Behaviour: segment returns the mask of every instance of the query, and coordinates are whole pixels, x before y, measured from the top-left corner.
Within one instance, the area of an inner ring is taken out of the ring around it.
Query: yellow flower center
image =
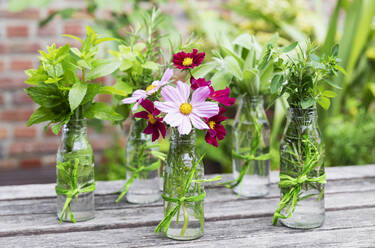
[[[157,87],[158,86],[154,85],[150,84],[152,85],[147,86],[146,91],[147,92],[148,92]]]
[[[155,124],[156,123],[156,119],[154,118],[153,114],[148,114],[148,120],[151,124]]]
[[[182,64],[185,66],[189,66],[192,65],[193,61],[193,59],[189,57],[187,57],[185,58],[184,59]]]
[[[214,129],[216,123],[213,121],[209,121],[209,123],[208,123],[211,129]]]
[[[189,103],[184,103],[182,104],[181,104],[179,109],[182,114],[187,115],[191,113],[192,111],[192,105]]]

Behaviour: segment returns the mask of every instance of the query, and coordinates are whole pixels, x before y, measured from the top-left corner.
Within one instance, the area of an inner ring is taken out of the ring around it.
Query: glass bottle
[[[233,131],[233,141],[232,145],[233,149],[233,176],[237,180],[243,176],[241,181],[233,189],[234,192],[244,197],[260,197],[268,194],[270,181],[269,174],[269,168],[270,162],[269,158],[265,158],[269,152],[269,145],[270,131],[269,124],[264,109],[262,96],[249,96],[245,95],[240,100],[239,107],[235,119]],[[237,155],[248,156],[248,158],[242,158]]]
[[[147,125],[147,121],[142,119],[138,120],[134,120],[132,124],[126,147],[126,159],[127,167],[131,166],[133,168],[137,169],[143,166],[149,166],[159,160],[154,156],[152,154],[152,150],[156,149],[155,145],[152,144],[152,136],[144,134],[143,132]],[[138,204],[153,203],[161,199],[159,170],[157,169],[150,171],[142,171],[137,175],[127,191],[126,198],[128,202]],[[127,177],[128,181],[132,177],[134,172],[131,169],[127,168]]]
[[[95,214],[94,195],[95,186],[94,171],[94,156],[93,151],[87,136],[87,121],[78,117],[73,117],[67,124],[63,125],[61,142],[57,154],[57,183],[56,187],[57,199],[57,215],[60,221],[72,222],[88,220],[94,218]]]
[[[197,155],[196,148],[196,137],[194,129],[189,135],[180,135],[176,129],[172,129],[170,140],[170,147],[164,171],[164,187],[163,192],[165,196],[173,198],[188,197],[198,196],[204,194],[204,188],[202,184],[193,182],[192,181],[188,188],[185,192],[184,187],[188,179],[188,176],[193,166],[196,165],[196,171],[193,175],[193,180],[203,179],[204,173],[203,163],[199,162],[200,157]],[[186,201],[182,203],[180,208],[174,216],[168,229],[166,236],[172,239],[181,240],[190,240],[198,238],[203,235],[204,221],[203,198],[202,200],[196,201]],[[165,215],[173,208],[176,206],[176,202],[166,201],[165,199],[164,204]]]
[[[280,148],[280,174],[287,175],[300,182],[295,186],[281,187],[281,198],[285,196],[294,187],[297,191],[298,197],[296,206],[294,211],[290,217],[285,219],[280,219],[281,223],[286,226],[293,228],[300,228],[305,229],[318,227],[323,224],[325,215],[324,198],[324,183],[307,181],[306,179],[312,179],[325,176],[324,167],[324,146],[322,142],[319,129],[317,123],[317,113],[316,108],[303,109],[299,108],[290,108],[288,111],[287,122]],[[292,201],[290,201],[281,213],[286,216],[288,208],[293,206]]]

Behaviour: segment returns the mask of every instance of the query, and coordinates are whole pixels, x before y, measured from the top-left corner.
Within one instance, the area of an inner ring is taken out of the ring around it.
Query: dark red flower
[[[218,114],[214,116],[209,118],[205,118],[206,123],[209,127],[209,129],[206,134],[205,137],[206,142],[215,146],[218,147],[218,140],[223,140],[226,135],[226,130],[222,124],[219,124],[223,121],[227,119],[228,118],[222,115],[226,110],[225,108],[221,107],[220,106],[219,112]]]
[[[225,106],[230,106],[234,104],[236,100],[236,98],[231,98],[229,97],[230,93],[230,91],[229,87],[224,88],[226,89],[215,91],[211,86],[210,88],[211,94],[210,92],[209,98],[222,104]]]
[[[175,54],[174,53],[172,62],[173,62],[176,68],[181,69],[190,69],[200,65],[202,62],[205,56],[205,53],[198,53],[198,50],[194,48],[192,53],[186,53],[183,51]]]
[[[210,94],[208,98],[218,102],[224,105],[225,106],[230,106],[234,104],[236,100],[236,98],[229,98],[230,92],[229,86],[224,89],[215,91],[213,87],[209,85],[211,85],[211,81],[206,81],[206,79],[204,78],[200,78],[196,79],[192,76],[190,80],[192,89],[195,90],[200,87],[208,86],[210,90]]]
[[[165,138],[166,132],[166,128],[163,122],[163,118],[159,117],[156,116],[160,114],[160,112],[154,105],[150,100],[145,99],[139,104],[147,111],[144,111],[138,112],[134,114],[134,117],[138,118],[142,118],[148,120],[148,126],[145,128],[144,133],[147,134],[152,134],[152,141],[154,141],[158,139],[160,135],[161,134],[163,138]]]
[[[206,79],[204,78],[200,78],[196,79],[192,76],[190,79],[191,87],[191,89],[195,90],[200,87],[209,86],[211,83],[211,81],[206,81]]]

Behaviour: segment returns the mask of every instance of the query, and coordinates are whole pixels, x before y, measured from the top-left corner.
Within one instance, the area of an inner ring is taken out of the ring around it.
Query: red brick
[[[20,162],[20,167],[23,168],[37,168],[42,166],[42,162],[40,158],[25,158],[27,159],[22,159]]]
[[[27,60],[23,59],[24,60],[13,60],[11,63],[11,70],[18,71],[23,71],[27,69],[29,69],[33,67],[33,62],[31,60]]]
[[[111,143],[110,139],[107,139],[103,137],[104,138],[98,139],[100,138],[94,139],[96,140],[91,139],[90,142],[94,150],[98,151],[98,150],[100,151],[110,147]]]
[[[12,100],[14,105],[18,105],[31,104],[33,103],[32,99],[23,91],[21,92],[16,94],[12,94]]]
[[[11,110],[4,110],[1,114],[1,120],[6,121],[27,121],[33,112],[33,110],[31,109],[13,109]]]
[[[28,27],[24,25],[20,25],[16,26],[7,26],[6,31],[8,37],[27,37],[29,32]]]
[[[43,156],[43,161],[42,159],[43,166],[53,167],[56,166],[56,155],[54,154],[52,155],[47,155]]]
[[[58,145],[58,141],[53,142],[49,141],[39,142],[22,142],[18,141],[13,143],[12,143],[9,148],[9,154],[12,155],[18,155],[33,154],[37,153],[42,154],[56,153],[57,151]]]
[[[3,18],[7,18],[12,19],[10,18],[17,19],[39,19],[40,17],[40,13],[38,9],[29,9],[19,12],[13,12],[2,10],[4,11],[0,11],[0,17]]]
[[[0,170],[6,170],[13,169],[17,167],[17,160],[15,159],[2,159],[4,160],[0,160]]]
[[[27,86],[24,82],[26,78],[26,76],[22,78],[17,78],[5,77],[1,77],[0,75],[0,89],[21,89]]]
[[[35,138],[37,132],[36,127],[28,127],[23,126],[19,127],[15,127],[14,129],[14,133],[13,136],[16,138]]]
[[[1,43],[0,46],[0,53],[15,54],[33,53],[37,53],[41,48],[40,44],[39,43],[35,43],[22,41],[13,41],[10,43]]]
[[[95,98],[100,102],[103,102],[110,103],[112,98],[111,95],[99,95]]]
[[[54,23],[51,23],[41,28],[38,28],[37,34],[39,35],[37,36],[56,36],[57,32],[55,31],[57,31],[56,26],[58,24]]]
[[[4,104],[4,96],[1,92],[0,95],[0,104]]]
[[[3,72],[4,70],[4,62],[0,61],[0,72]]]
[[[0,140],[5,139],[7,138],[8,134],[8,132],[6,128],[0,127]]]
[[[77,23],[68,23],[64,25],[64,34],[69,34],[78,36],[82,36],[84,33],[84,29],[82,25]]]

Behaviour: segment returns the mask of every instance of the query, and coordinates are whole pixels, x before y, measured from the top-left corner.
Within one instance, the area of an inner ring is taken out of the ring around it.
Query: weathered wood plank
[[[51,197],[55,197],[54,184],[33,184],[29,185],[9,186],[0,186],[0,200],[23,199],[44,198]],[[366,165],[364,166],[355,166],[335,167],[331,167],[327,168],[327,179],[330,180],[355,179],[364,178],[375,178],[375,165]],[[101,195],[106,194],[110,194],[115,192],[123,186],[124,181],[98,181],[97,184],[96,194]],[[278,171],[271,171],[271,183],[278,183]],[[224,179],[223,181],[231,179],[231,174],[223,174]],[[207,176],[211,178],[211,175]]]
[[[122,228],[80,232],[60,233],[49,233],[38,237],[30,236],[5,237],[0,239],[0,247],[4,246],[9,247],[19,247],[20,244],[25,244],[29,247],[144,247],[226,247],[273,247],[373,247],[374,244],[375,224],[371,216],[375,216],[375,208],[347,210],[327,212],[325,224],[319,228],[306,231],[286,228],[281,226],[275,227],[271,225],[268,217],[261,217],[245,219],[237,219],[213,222],[211,221],[206,222],[205,229],[205,235],[200,239],[187,242],[174,241],[154,234],[154,227],[150,226],[133,228]]]
[[[14,215],[10,215],[0,216],[0,236],[25,235],[49,233],[50,232],[66,232],[118,228],[146,226],[150,225],[154,226],[162,219],[163,211],[162,206],[140,206],[135,208],[107,209],[96,211],[96,218],[86,222],[72,224],[66,223],[59,225],[56,219],[55,213]],[[205,216],[207,220],[211,221],[235,219],[260,217],[265,216],[269,216],[269,222],[271,222],[273,212],[278,202],[278,198],[264,199],[239,199],[235,201],[213,201],[205,203]],[[368,192],[345,193],[337,193],[326,196],[326,207],[327,211],[331,211],[343,209],[368,208],[375,207],[375,191],[366,191]],[[208,189],[214,192],[215,189]],[[216,194],[209,192],[209,195]]]
[[[0,216],[4,215],[31,214],[52,213],[56,212],[55,207],[56,202],[55,197],[49,197],[47,198],[32,199],[0,201]],[[358,192],[375,191],[375,179],[367,178],[369,179],[357,179],[343,180],[329,181],[325,192],[328,194],[350,192]],[[127,203],[125,199],[119,203],[115,203],[118,194],[101,194],[96,196],[95,200],[96,210],[127,208],[137,208],[141,206]],[[223,187],[218,188],[208,188],[208,193],[206,198],[206,202],[230,201],[234,201],[238,199],[237,195],[233,194],[231,190]],[[265,197],[266,199],[271,198],[279,198],[279,190],[276,184],[272,184],[269,195]],[[149,206],[161,206],[162,202],[160,201],[155,203],[146,205]]]

